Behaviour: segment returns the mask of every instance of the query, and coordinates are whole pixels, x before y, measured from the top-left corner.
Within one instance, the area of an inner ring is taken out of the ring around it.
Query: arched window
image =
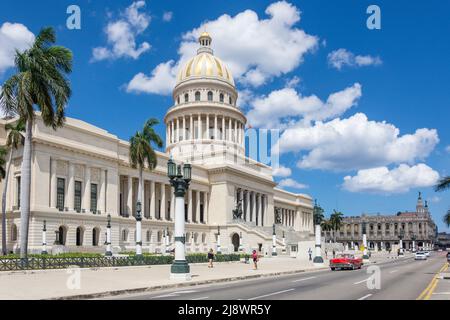
[[[59,245],[65,245],[66,239],[66,231],[65,227],[61,226],[60,226],[58,230],[58,239]]]
[[[206,234],[204,233],[202,233],[202,243],[206,243]]]
[[[194,236],[194,241],[197,245],[198,241],[198,233],[195,233]]]
[[[94,246],[98,246],[99,240],[99,236],[100,230],[98,228],[94,228],[92,231],[92,245]]]
[[[188,231],[185,235],[186,239],[186,243],[191,243],[191,237],[189,232]]]
[[[157,241],[159,244],[162,240],[162,231],[158,231],[157,236]]]
[[[195,93],[195,101],[200,101],[200,92],[198,91],[196,92]]]
[[[184,101],[186,104],[189,100],[189,95],[186,93],[184,96]]]
[[[146,237],[146,241],[149,242],[151,241],[151,231],[149,230],[147,230]]]
[[[83,244],[83,229],[82,227],[78,227],[76,230],[76,246],[82,246]]]
[[[213,94],[210,90],[207,95],[209,103],[210,102],[214,101],[213,100]]]
[[[178,95],[177,100],[177,104],[180,104],[180,97]]]
[[[231,97],[229,97],[229,104],[232,105],[232,101],[233,102]]]
[[[220,102],[223,103],[224,101],[224,95],[222,92],[219,97]]]
[[[14,224],[12,224],[11,229],[11,238],[10,236],[11,241],[17,241],[18,237],[18,235],[17,226]]]

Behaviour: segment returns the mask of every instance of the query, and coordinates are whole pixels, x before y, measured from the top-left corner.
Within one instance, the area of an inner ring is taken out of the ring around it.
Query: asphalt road
[[[361,270],[347,271],[318,271],[286,276],[263,278],[252,280],[195,286],[181,289],[160,290],[150,293],[132,294],[112,297],[108,299],[135,300],[373,300],[413,300],[417,299],[446,262],[445,255],[438,253],[431,253],[431,257],[425,261],[416,261],[412,258],[401,260],[395,260],[370,266],[364,266]],[[376,273],[370,273],[373,269]]]

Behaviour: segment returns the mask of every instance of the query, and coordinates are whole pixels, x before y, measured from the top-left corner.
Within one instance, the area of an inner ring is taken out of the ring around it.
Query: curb
[[[283,275],[287,275],[307,272],[312,271],[316,271],[325,270],[329,267],[320,267],[322,268],[306,269],[294,270],[290,271],[269,273],[265,274],[261,274],[246,276],[240,276],[229,278],[223,278],[207,280],[185,283],[178,283],[148,287],[144,287],[131,289],[123,289],[103,292],[97,293],[85,294],[52,298],[42,299],[45,300],[83,300],[114,296],[126,294],[141,293],[150,291],[157,290],[188,287],[206,284],[215,283],[222,283],[235,281],[242,280],[246,280],[270,277]]]

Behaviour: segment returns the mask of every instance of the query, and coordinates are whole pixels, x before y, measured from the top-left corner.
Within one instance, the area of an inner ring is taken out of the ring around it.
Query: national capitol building
[[[277,221],[276,242],[278,251],[293,243],[292,250],[296,251],[296,245],[303,242],[313,246],[313,202],[311,196],[292,193],[279,189],[273,179],[271,167],[246,157],[245,136],[246,118],[236,103],[238,96],[232,74],[225,64],[212,53],[210,36],[205,32],[199,37],[200,48],[179,72],[173,93],[174,105],[169,108],[164,119],[166,127],[166,153],[157,152],[158,164],[154,170],[145,170],[143,176],[145,180],[142,197],[142,244],[144,252],[163,252],[174,244],[174,194],[167,175],[167,162],[171,155],[176,162],[192,163],[193,168],[191,185],[185,197],[186,243],[188,252],[204,252],[220,245],[222,252],[248,251],[256,249],[269,254],[272,250],[272,225]],[[48,251],[52,251],[52,244],[70,251],[104,252],[107,215],[111,215],[112,248],[114,252],[134,251],[135,245],[136,208],[138,188],[138,170],[131,167],[129,160],[129,143],[102,129],[76,119],[68,118],[64,127],[54,131],[43,124],[38,115],[33,128],[30,233],[29,246],[31,252],[40,253],[42,246],[42,229],[46,221]],[[20,187],[21,149],[14,153],[10,175],[8,181],[8,192],[6,201],[7,215],[7,245],[9,251],[18,251],[20,233]],[[15,120],[0,120],[0,144],[5,144],[7,135],[4,125]]]

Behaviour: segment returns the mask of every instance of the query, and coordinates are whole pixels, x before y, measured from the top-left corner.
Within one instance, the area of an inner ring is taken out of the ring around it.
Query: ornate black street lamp
[[[404,229],[402,228],[401,227],[399,234],[399,248],[400,246],[399,253],[400,255],[404,255],[403,246],[403,241],[405,233]]]
[[[106,249],[105,256],[112,256],[111,245],[111,216],[112,215],[108,214],[107,218],[107,222],[106,239]]]
[[[138,200],[136,204],[136,213],[135,217],[136,221],[136,234],[135,238],[136,242],[136,257],[141,259],[142,255],[142,217],[141,213],[142,209],[142,205],[140,200]]]
[[[312,262],[316,265],[322,265],[324,262],[322,255],[321,248],[321,222],[322,224],[324,210],[317,204],[317,200],[316,199],[313,211],[313,217],[315,225],[315,256]]]
[[[43,255],[47,255],[48,254],[47,250],[46,235],[47,228],[46,230],[46,220],[43,221],[42,238],[42,250],[41,254]]]
[[[273,228],[272,241],[272,256],[277,256],[276,243],[276,226],[277,225],[273,224]]]
[[[411,238],[412,242],[412,252],[416,252],[415,243],[415,242],[417,239],[417,238],[416,234],[412,234]]]
[[[185,205],[184,200],[185,194],[188,189],[191,180],[192,168],[190,164],[184,164],[183,169],[181,165],[176,165],[174,161],[170,159],[167,166],[167,172],[170,182],[174,189],[175,199],[175,217],[174,215],[175,223],[175,259],[171,267],[171,279],[191,280],[190,268],[186,260],[185,253],[186,249],[185,244],[186,244],[185,229],[185,215],[184,217]]]
[[[218,226],[217,241],[217,254],[221,254],[221,241],[220,226]]]

